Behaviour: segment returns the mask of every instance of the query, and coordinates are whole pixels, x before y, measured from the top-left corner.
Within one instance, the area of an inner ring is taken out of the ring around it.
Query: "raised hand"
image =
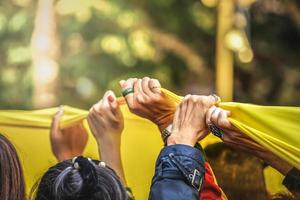
[[[145,77],[142,79],[131,78],[125,81],[125,80],[120,81],[120,85],[122,89],[122,91],[126,93],[125,99],[130,110],[133,113],[149,120],[156,124],[160,130],[162,130],[172,123],[172,122],[176,107],[176,104],[164,94],[161,90],[161,86],[158,80]],[[129,90],[132,92],[127,93]]]
[[[288,171],[292,169],[292,166],[284,160],[280,158],[255,141],[238,129],[228,120],[228,116],[230,116],[230,112],[222,109],[215,106],[212,106],[206,114],[206,124],[213,124],[222,130],[223,134],[221,138],[224,143],[234,148],[242,150],[251,154],[259,158],[276,169],[280,172],[285,175]]]
[[[206,113],[209,108],[216,103],[216,99],[212,96],[186,95],[178,107],[177,107],[173,122],[172,133],[167,140],[167,145],[178,144],[184,144],[188,145],[193,146],[200,140],[204,138],[209,132],[205,120]]]
[[[107,91],[104,95],[102,99],[94,105],[91,108],[88,115],[88,122],[94,136],[98,142],[107,142],[119,145],[119,143],[115,143],[120,141],[122,132],[124,127],[124,122],[123,115],[117,102],[115,94],[111,91]]]
[[[82,122],[79,122],[70,127],[68,127],[64,129],[60,129],[59,125],[61,120],[63,116],[63,109],[61,106],[60,111],[57,112],[53,118],[50,133],[51,148],[53,153],[59,162],[60,161],[70,159],[76,156],[82,155],[82,154],[87,143],[88,137],[88,136],[87,132],[83,126]]]
[[[209,124],[213,124],[219,128],[223,131],[223,134],[221,138],[223,142],[233,147],[249,152],[254,151],[252,150],[259,151],[264,151],[265,149],[260,145],[253,140],[248,136],[232,125],[228,119],[228,116],[230,116],[230,111],[224,110],[218,107],[214,106],[213,106],[207,111],[206,116],[206,123]]]
[[[117,173],[124,185],[126,185],[126,181],[122,164],[120,148],[121,144],[121,134],[124,128],[124,122],[123,115],[118,104],[115,94],[111,91],[107,91],[99,102],[92,106],[89,112],[88,117],[88,123],[95,138],[98,144],[100,159],[113,169]]]

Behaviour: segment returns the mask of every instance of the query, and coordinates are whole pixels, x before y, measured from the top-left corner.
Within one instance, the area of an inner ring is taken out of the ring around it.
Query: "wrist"
[[[286,161],[282,159],[276,155],[269,151],[263,151],[265,152],[261,152],[259,156],[264,162],[271,166],[282,174],[285,175],[294,167],[291,165]]]
[[[120,146],[121,140],[121,134],[119,133],[108,132],[106,133],[101,133],[103,134],[96,136],[95,134],[96,143],[97,141],[98,146],[104,145],[105,146]]]
[[[166,142],[168,146],[171,145],[180,144],[187,145],[193,147],[194,147],[196,143],[194,139],[185,137],[181,137],[176,134],[173,134],[168,137]]]
[[[100,159],[110,165],[117,162],[118,163],[121,159],[121,151],[120,147],[113,147],[106,145],[101,145],[103,146],[99,146],[98,150]]]
[[[74,156],[67,154],[58,154],[60,155],[55,155],[56,159],[60,162],[67,160],[72,159]]]
[[[173,113],[162,117],[161,119],[157,120],[152,121],[158,126],[158,127],[161,132],[171,124],[172,124],[173,120],[174,113],[173,115]]]

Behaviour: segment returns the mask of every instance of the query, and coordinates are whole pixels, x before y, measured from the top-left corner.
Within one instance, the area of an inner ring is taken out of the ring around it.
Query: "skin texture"
[[[224,143],[232,147],[249,153],[261,159],[265,162],[271,166],[276,169],[284,175],[286,175],[293,167],[288,163],[271,152],[256,142],[238,129],[232,125],[228,119],[230,112],[214,106],[212,106],[206,114],[206,122],[207,124],[211,123],[223,130],[224,134],[222,139]]]
[[[176,110],[173,122],[172,134],[167,140],[167,145],[182,144],[189,145],[193,147],[197,142],[205,137],[209,132],[205,122],[205,114],[208,109],[215,103],[215,99],[211,96],[187,95],[183,100],[178,106]]]
[[[68,127],[64,129],[60,129],[59,125],[61,120],[63,116],[63,108],[59,108],[61,109],[57,112],[53,118],[51,127],[50,132],[50,138],[52,151],[55,156],[59,162],[66,160],[71,159],[76,156],[78,156],[82,154],[85,147],[87,143],[88,138],[88,134],[83,126],[82,122],[77,123],[70,127]]]
[[[98,144],[99,150],[100,158],[117,173],[121,180],[124,185],[126,185],[126,181],[122,164],[120,147],[121,145],[121,135],[124,128],[124,121],[122,113],[118,104],[116,98],[115,94],[111,91],[107,91],[99,102],[92,106],[89,112],[88,117],[88,123],[93,134]]]
[[[142,79],[131,78],[127,80],[121,80],[120,85],[123,91],[129,88],[134,88],[134,93],[129,93],[131,94],[126,95],[125,99],[127,103],[129,110],[133,113],[139,116],[147,119],[151,121],[157,125],[161,131],[165,128],[172,123],[174,114],[176,109],[176,104],[169,99],[161,90],[161,86],[158,80],[145,77]]]

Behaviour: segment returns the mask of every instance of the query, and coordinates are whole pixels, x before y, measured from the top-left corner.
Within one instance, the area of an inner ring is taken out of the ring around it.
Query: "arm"
[[[230,112],[214,106],[208,110],[206,118],[207,124],[212,123],[221,129],[224,133],[222,139],[224,143],[235,148],[245,151],[261,159],[265,162],[271,166],[276,169],[284,175],[286,175],[288,171],[292,169],[292,166],[288,163],[271,152],[256,142],[248,136],[232,125],[228,119]]]
[[[164,148],[161,152],[157,160],[156,165],[155,174],[153,178],[150,192],[149,196],[149,200],[182,200],[186,199],[193,200],[199,200],[199,192],[201,188],[203,180],[204,174],[204,160],[203,155],[201,151],[188,145],[178,144],[176,145],[171,145]]]
[[[121,182],[126,186],[126,181],[121,159],[121,152],[120,148],[121,144],[121,134],[123,130],[124,126],[124,121],[122,113],[116,99],[115,94],[111,91],[107,91],[102,99],[97,104],[93,105],[89,112],[88,117],[88,123],[95,138],[97,142],[99,150],[99,154],[102,161],[103,161],[115,171],[120,178]]]
[[[199,200],[201,190],[205,172],[204,159],[202,152],[194,147],[200,138],[208,133],[205,123],[205,112],[216,100],[210,97],[187,95],[177,109],[174,116],[172,133],[167,142],[167,146],[163,148],[157,160],[155,174],[152,182],[149,200],[155,200],[157,199],[164,200],[170,199],[175,200],[183,200],[187,199],[192,200]]]
[[[223,130],[223,135],[222,139],[224,143],[233,147],[247,152],[261,159],[284,175],[286,176],[283,183],[288,189],[296,195],[300,195],[295,192],[300,192],[300,171],[296,169],[290,164],[273,153],[259,144],[232,125],[228,119],[230,112],[214,106],[208,110],[206,118],[207,124],[212,123],[218,127]]]
[[[177,110],[189,110],[189,115],[186,116],[185,125],[184,127],[177,126],[181,123],[178,117],[174,119],[173,123],[174,127],[173,132],[166,142],[173,147],[165,147],[157,160],[156,171],[153,181],[149,198],[152,199],[199,199],[199,188],[201,187],[204,173],[204,167],[203,156],[199,150],[193,148],[197,141],[205,137],[208,133],[205,121],[205,112],[215,103],[216,99],[211,96],[194,96],[188,95]],[[134,88],[134,92],[126,95],[125,98],[130,111],[155,123],[161,131],[172,123],[176,106],[173,102],[160,91],[160,85],[158,80],[146,78],[140,79],[130,79],[120,82],[123,91],[129,88]],[[178,157],[179,162],[175,165],[172,158],[167,154],[172,154],[168,151],[182,151],[181,157],[174,153],[175,157]],[[197,184],[185,178],[190,177],[191,171],[196,171],[195,177]],[[189,155],[189,153],[193,152],[194,157],[201,161],[195,162]],[[197,128],[191,128],[190,124],[194,124]],[[185,112],[180,112],[183,118]],[[179,191],[186,191],[184,195]],[[167,172],[162,175],[162,170]],[[186,166],[190,166],[187,168],[183,168]],[[192,111],[199,111],[197,112],[191,112]],[[170,170],[173,174],[170,174]]]

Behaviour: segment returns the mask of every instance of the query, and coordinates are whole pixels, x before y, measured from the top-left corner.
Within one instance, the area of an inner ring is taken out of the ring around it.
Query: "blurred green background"
[[[87,109],[100,98],[107,89],[112,89],[120,95],[118,81],[131,77],[142,77],[147,76],[159,79],[164,87],[182,95],[189,93],[208,94],[215,92],[215,59],[217,12],[217,8],[206,6],[212,1],[188,0],[61,0],[54,1],[49,0],[0,0],[0,109],[30,109],[64,104]],[[300,105],[300,3],[295,0],[258,0],[252,4],[250,8],[246,10],[248,38],[254,53],[254,58],[249,63],[243,63],[235,55],[234,64],[234,101],[268,105]],[[45,55],[49,62],[39,68],[33,66]],[[48,93],[43,95],[43,87],[48,87]]]

